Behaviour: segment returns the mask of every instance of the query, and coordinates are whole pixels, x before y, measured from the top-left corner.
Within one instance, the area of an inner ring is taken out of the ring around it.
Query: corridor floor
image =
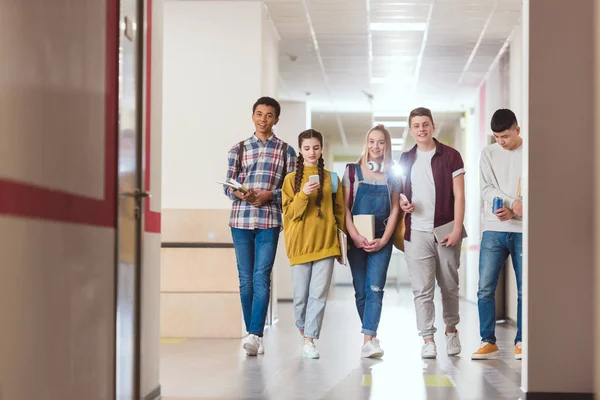
[[[163,400],[208,400],[258,399],[289,400],[299,399],[316,400],[382,400],[386,399],[435,400],[471,399],[475,400],[520,399],[521,362],[514,360],[512,351],[515,328],[507,324],[497,325],[497,334],[501,355],[496,360],[470,361],[470,354],[479,347],[477,306],[471,303],[461,301],[461,322],[458,327],[463,349],[459,356],[449,358],[445,353],[439,289],[436,293],[437,334],[438,356],[436,360],[422,360],[420,356],[421,340],[417,335],[412,293],[408,287],[386,289],[383,313],[378,335],[385,353],[382,360],[360,359],[362,337],[353,298],[353,290],[349,287],[333,287],[327,307],[321,337],[315,344],[322,355],[320,360],[304,360],[301,356],[301,338],[294,324],[292,303],[279,303],[279,321],[265,332],[265,356],[246,357],[239,340],[180,340],[164,341],[161,345],[161,380]]]

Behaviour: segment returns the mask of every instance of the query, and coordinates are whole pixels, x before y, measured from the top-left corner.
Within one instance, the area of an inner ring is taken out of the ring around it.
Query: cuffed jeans
[[[369,253],[352,245],[348,251],[348,257],[353,279],[353,284],[355,291],[355,298],[357,310],[362,323],[362,333],[371,336],[376,336],[382,312],[382,305],[384,294],[384,287],[386,282],[388,269],[391,257],[393,243],[391,238],[386,245],[377,252],[373,253]]]
[[[299,264],[292,266],[293,298],[296,323],[297,328],[304,331],[304,337],[315,339],[319,338],[325,311],[328,292],[330,286],[334,265],[334,257],[327,258],[303,264]]]
[[[515,344],[522,341],[522,233],[486,231],[483,234],[480,251],[478,295],[478,305],[480,324],[480,334],[483,342],[495,343],[496,306],[495,295],[501,271],[510,254],[516,277],[518,294],[517,317],[517,332],[515,340]]]
[[[231,228],[232,236],[236,255],[240,287],[240,294],[245,325],[248,333],[262,336],[264,328],[270,297],[271,273],[275,258],[279,236],[280,227],[267,229],[256,229],[252,230]]]

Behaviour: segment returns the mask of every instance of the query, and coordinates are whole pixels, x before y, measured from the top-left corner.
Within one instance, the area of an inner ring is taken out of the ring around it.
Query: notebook
[[[342,230],[338,229],[337,228],[338,238],[339,244],[341,252],[341,264],[346,265],[348,265],[347,258],[347,236]]]
[[[448,223],[438,227],[434,228],[433,232],[435,237],[438,242],[438,243],[442,243],[442,240],[453,231],[454,227],[454,221],[452,221]],[[467,237],[467,233],[465,228],[463,224],[462,235],[463,240]]]

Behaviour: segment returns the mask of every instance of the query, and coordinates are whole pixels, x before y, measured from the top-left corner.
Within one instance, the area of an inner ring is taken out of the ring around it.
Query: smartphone
[[[309,182],[312,183],[319,183],[320,179],[319,181],[319,175],[313,175],[309,176]]]
[[[401,193],[400,196],[403,201],[408,202],[409,202],[407,198],[404,194]]]

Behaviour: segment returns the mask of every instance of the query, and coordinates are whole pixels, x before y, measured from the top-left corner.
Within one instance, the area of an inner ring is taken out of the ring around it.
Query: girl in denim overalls
[[[392,162],[390,134],[383,125],[378,125],[367,133],[364,152],[355,164],[348,164],[343,180],[347,230],[350,237],[349,243],[348,258],[352,274],[357,308],[362,324],[362,332],[364,336],[364,344],[361,350],[361,357],[374,358],[382,357],[384,353],[376,336],[381,313],[384,288],[393,245],[391,238],[394,232],[400,211],[399,204],[400,181],[385,172],[391,171]],[[375,239],[370,241],[358,232],[353,222],[353,215],[366,214],[374,215],[375,223]]]

